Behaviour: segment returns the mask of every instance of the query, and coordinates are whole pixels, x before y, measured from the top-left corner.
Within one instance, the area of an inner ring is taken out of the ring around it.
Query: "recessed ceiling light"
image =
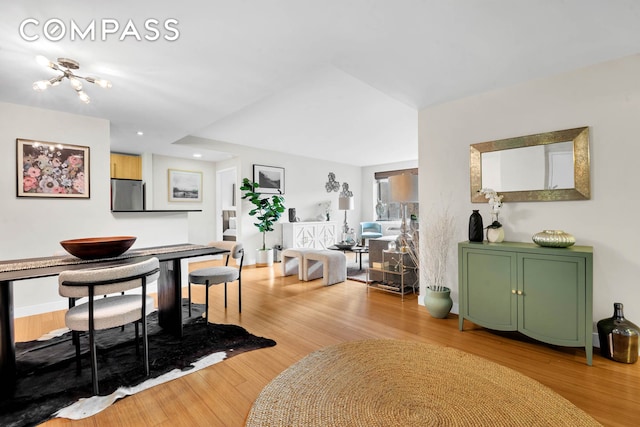
[[[201,158],[202,156],[203,155],[199,153],[195,153],[194,152],[193,157],[197,158]]]
[[[144,134],[144,132],[142,131],[138,131],[137,134],[139,136],[143,136]]]

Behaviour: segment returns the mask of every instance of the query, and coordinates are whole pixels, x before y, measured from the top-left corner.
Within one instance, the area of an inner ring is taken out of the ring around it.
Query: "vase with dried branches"
[[[427,278],[427,285],[424,300],[425,306],[431,315],[436,318],[446,318],[453,304],[450,295],[450,288],[446,286],[447,271],[451,260],[451,254],[455,229],[455,222],[448,209],[446,208],[440,212],[432,216],[431,220],[427,222],[427,226],[423,238],[425,242],[424,246],[426,250],[423,259],[424,270]]]

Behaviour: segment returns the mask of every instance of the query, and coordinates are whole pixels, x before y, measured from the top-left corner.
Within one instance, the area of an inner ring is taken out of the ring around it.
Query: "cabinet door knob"
[[[523,292],[520,290],[518,290],[517,293],[519,295],[523,295]]]
[[[514,289],[512,289],[511,292],[512,294],[516,294],[518,292]]]

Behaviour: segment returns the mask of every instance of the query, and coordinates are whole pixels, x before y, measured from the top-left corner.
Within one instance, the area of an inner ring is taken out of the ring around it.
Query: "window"
[[[389,183],[388,178],[393,175],[398,175],[410,173],[418,175],[418,168],[401,170],[378,172],[374,174],[375,181],[374,192],[374,198],[376,202],[375,208],[376,218],[377,221],[396,221],[402,219],[402,215],[400,203],[390,201],[391,199]],[[407,221],[414,215],[417,217],[419,216],[419,203],[407,203]]]

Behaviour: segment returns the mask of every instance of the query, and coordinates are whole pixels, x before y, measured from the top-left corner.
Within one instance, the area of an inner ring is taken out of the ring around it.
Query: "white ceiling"
[[[0,101],[15,103],[110,119],[113,151],[146,152],[188,157],[197,149],[173,143],[189,135],[363,166],[417,159],[417,112],[424,107],[625,56],[640,53],[640,3],[636,0],[343,0],[242,0],[122,1],[98,2],[75,0],[60,2],[2,0],[0,11],[0,63],[4,72],[0,81]],[[92,103],[82,104],[67,83],[38,94],[31,89],[32,82],[54,75],[33,60],[39,53],[51,59],[66,57],[80,61],[79,74],[111,79],[113,87],[107,90],[85,84]],[[100,30],[96,40],[49,41],[42,35],[45,22],[55,17],[70,27],[72,20],[84,29],[93,20],[116,19],[122,29],[102,42]],[[143,28],[146,19],[178,19],[179,40],[136,41],[134,37],[118,40],[127,21],[131,19],[142,36],[151,34]],[[36,18],[41,24],[27,27],[28,34],[41,35],[35,43],[22,40],[18,28],[26,18]],[[214,161],[229,155],[197,147],[205,159]]]

